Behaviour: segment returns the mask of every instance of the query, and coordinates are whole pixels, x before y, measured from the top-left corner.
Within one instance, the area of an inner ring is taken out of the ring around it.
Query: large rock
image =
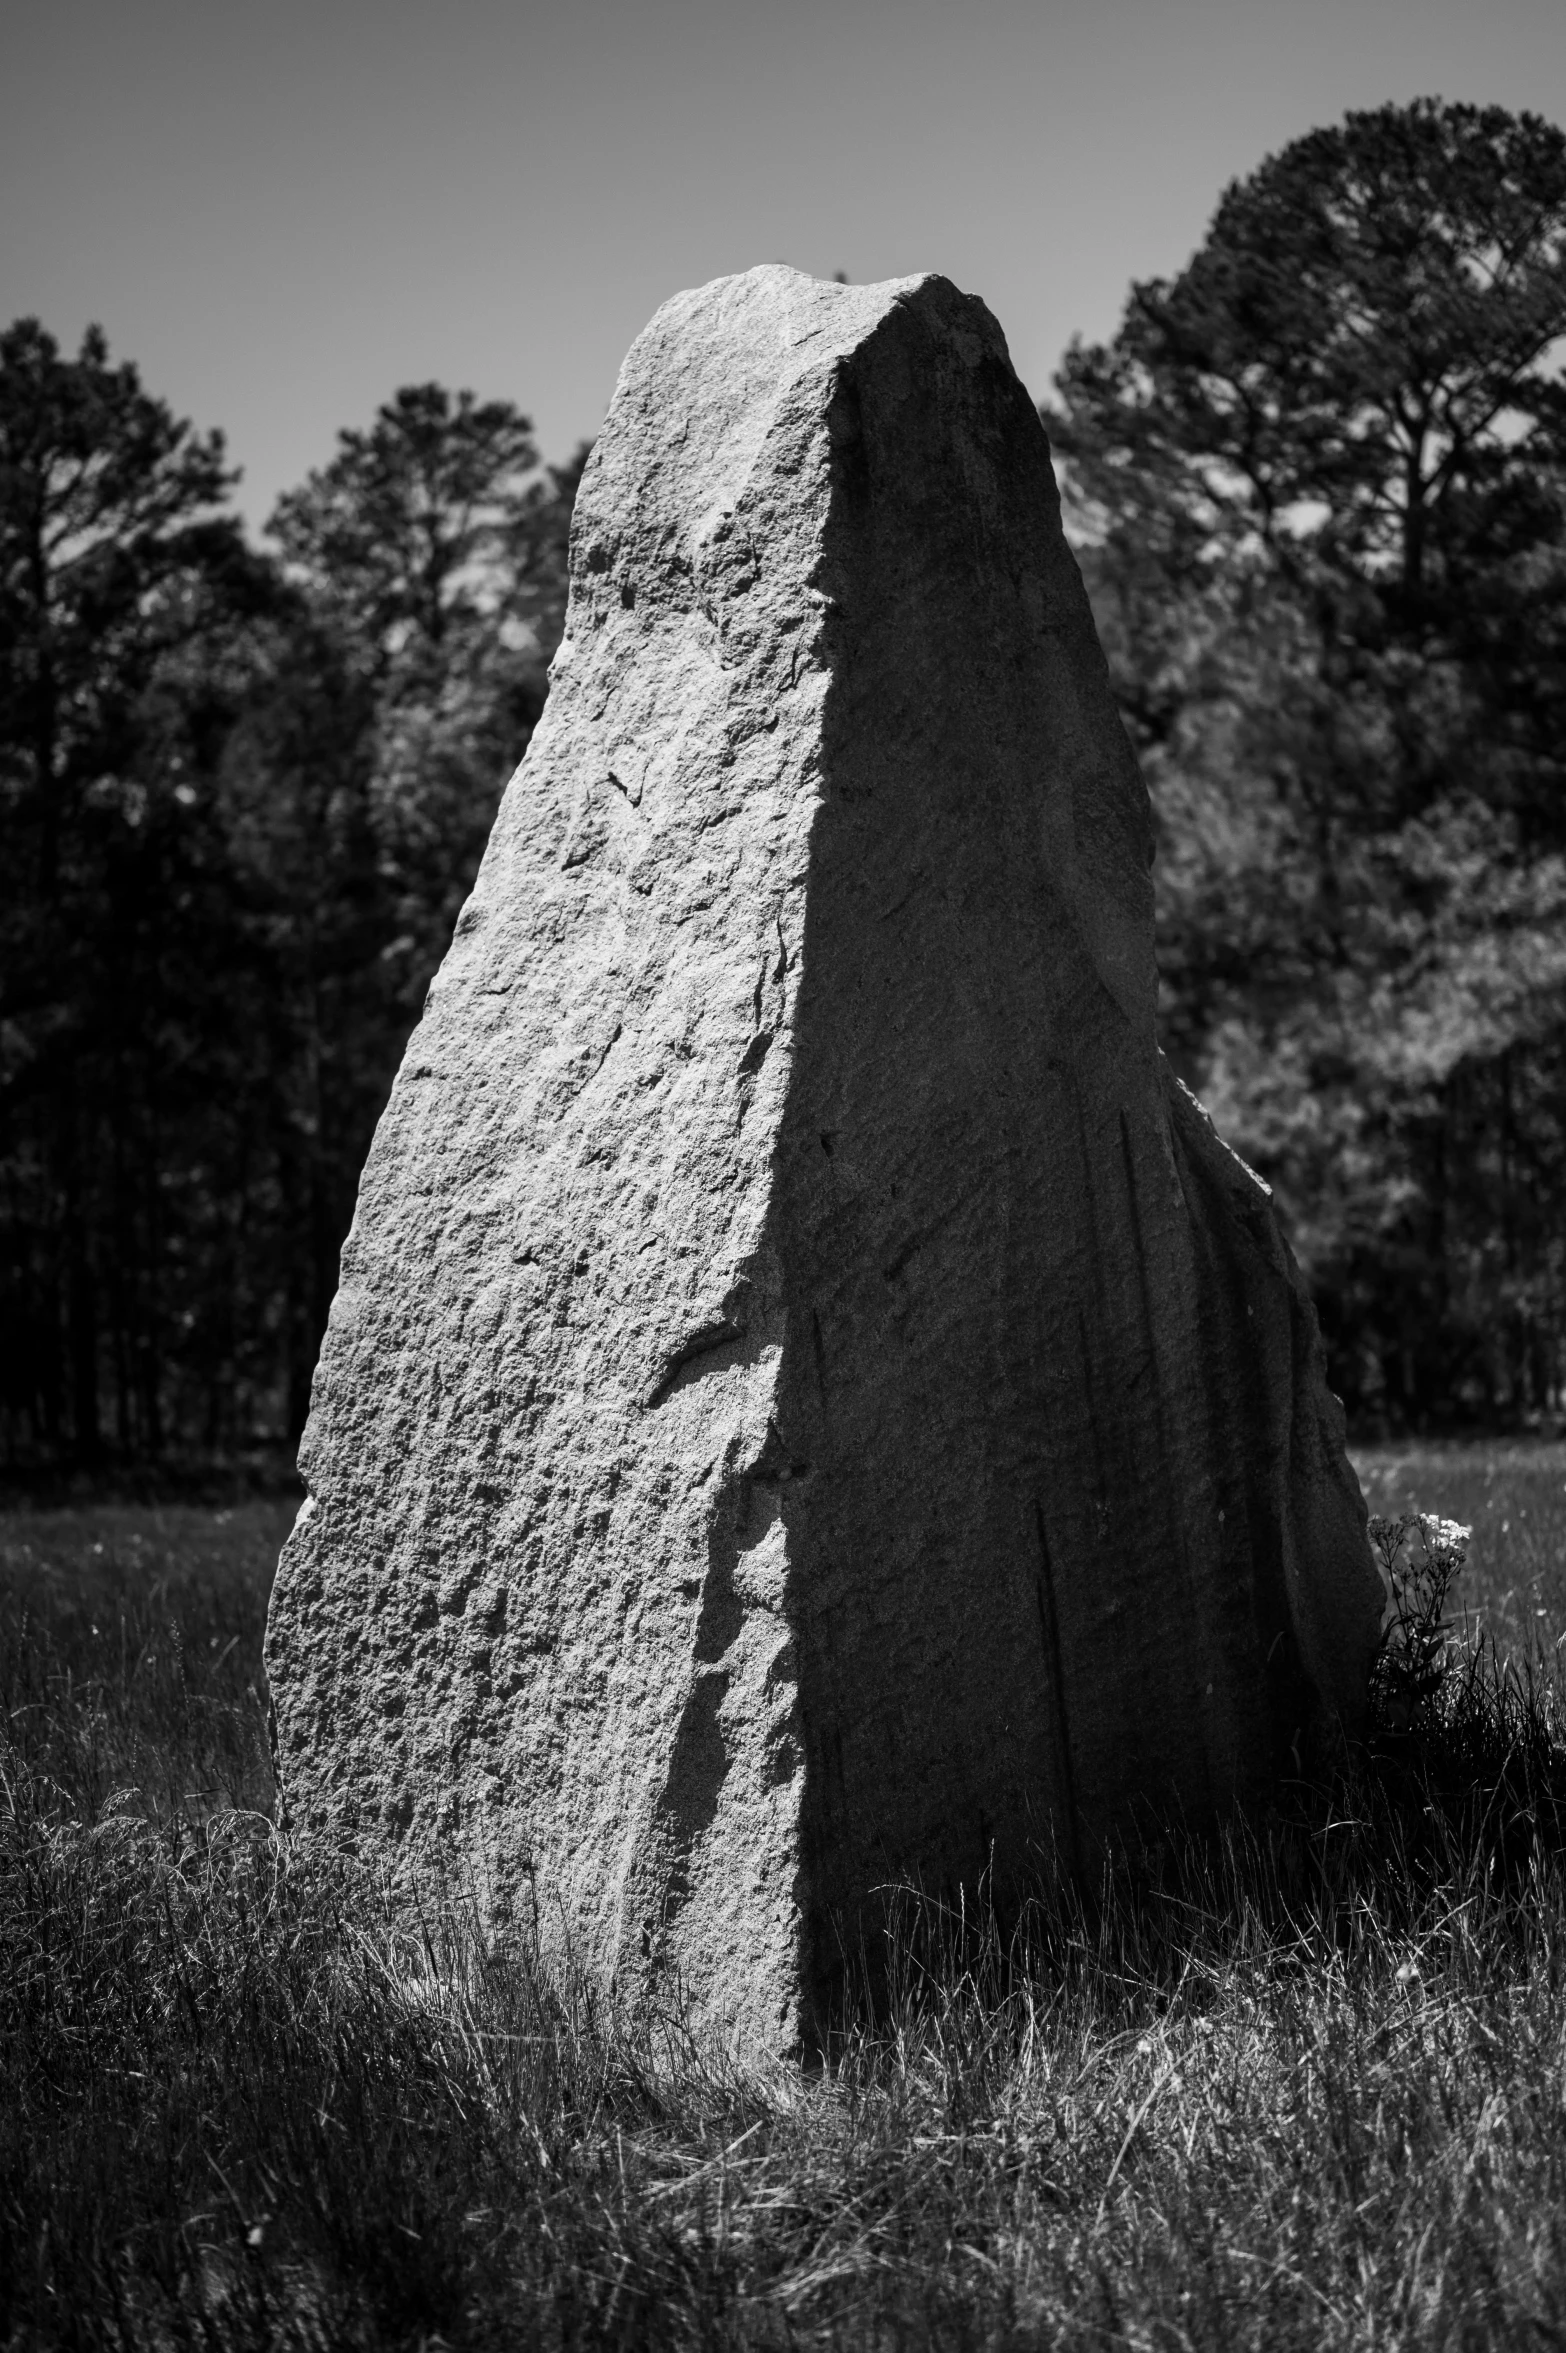
[[[633,346],[579,496],[568,625],[545,718],[517,775],[368,1158],[301,1459],[311,1493],[281,1561],[267,1639],[286,1800],[296,1824],[469,1876],[484,1904],[632,1997],[680,1982],[698,2017],[754,2050],[798,2045],[893,1882],[1015,1891],[1041,1870],[1091,1871],[1103,1841],[1174,1805],[1202,1817],[1357,1724],[1381,1605],[1312,1315],[1261,1188],[1167,1075],[1155,1046],[1149,813],[1061,526],[1045,438],[989,312],[936,277],[849,289],[769,267],[674,298]]]

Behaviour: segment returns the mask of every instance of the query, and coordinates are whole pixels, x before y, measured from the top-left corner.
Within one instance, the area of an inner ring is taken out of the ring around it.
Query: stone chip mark
[[[645,788],[645,767],[641,754],[629,745],[623,744],[614,751],[608,773],[608,781],[619,791],[631,809],[639,810]]]
[[[701,1361],[741,1344],[746,1337],[745,1327],[725,1318],[721,1318],[692,1332],[664,1357],[659,1372],[644,1394],[642,1402],[645,1410],[654,1411],[693,1380],[720,1367]]]

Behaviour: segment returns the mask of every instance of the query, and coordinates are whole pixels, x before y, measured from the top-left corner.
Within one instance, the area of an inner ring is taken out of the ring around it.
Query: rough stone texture
[[[1155,1047],[1149,814],[1060,523],[1045,437],[988,311],[937,277],[850,289],[769,267],[674,298],[633,346],[579,497],[568,629],[544,720],[516,777],[367,1162],[301,1458],[311,1493],[280,1563],[267,1646],[287,1804],[296,1824],[470,1872],[488,1907],[631,1996],[682,1980],[699,2018],[752,2050],[797,2046],[892,1881],[1015,1889],[1040,1869],[1082,1869],[1145,1808],[1208,1813],[1358,1715],[1381,1604],[1312,1315],[1261,1188],[1167,1075]]]

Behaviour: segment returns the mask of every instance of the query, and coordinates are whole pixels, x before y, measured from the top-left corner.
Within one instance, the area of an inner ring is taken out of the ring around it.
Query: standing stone
[[[1014,1893],[1043,1870],[1091,1871],[1104,1841],[1173,1806],[1204,1817],[1358,1723],[1381,1603],[1313,1316],[1262,1189],[1168,1075],[1155,1045],[1149,813],[1061,524],[1045,436],[988,311],[937,276],[850,288],[767,267],[674,298],[634,344],[578,497],[569,616],[546,714],[515,778],[367,1161],[301,1457],[310,1493],[281,1560],[267,1637],[284,1791],[295,1826],[469,1877],[487,1909],[630,1998],[678,1987],[699,2021],[753,2051],[800,2046],[893,1882]]]

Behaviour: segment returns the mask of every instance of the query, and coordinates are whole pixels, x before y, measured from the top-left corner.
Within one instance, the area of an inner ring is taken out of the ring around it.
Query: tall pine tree
[[[1225,193],[1204,245],[1178,279],[1135,287],[1114,342],[1070,351],[1047,417],[1129,725],[1139,740],[1162,823],[1160,944],[1168,1044],[1236,1144],[1276,1183],[1317,1286],[1340,1384],[1364,1412],[1404,1420],[1537,1408],[1558,1398],[1566,1363],[1566,1122],[1566,386],[1566,136],[1534,116],[1423,101],[1359,115],[1296,142]]]

